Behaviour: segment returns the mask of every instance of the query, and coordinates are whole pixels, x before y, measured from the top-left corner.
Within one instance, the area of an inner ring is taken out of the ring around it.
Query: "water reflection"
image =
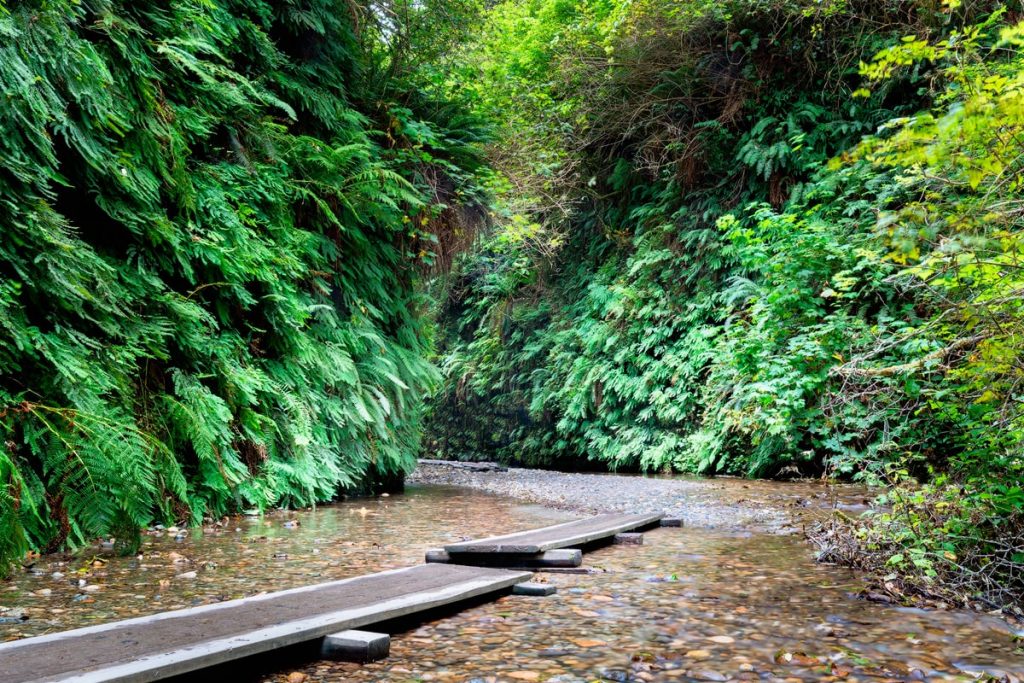
[[[0,640],[9,640],[278,590],[421,563],[426,549],[453,541],[546,525],[571,518],[568,514],[536,506],[524,506],[510,499],[443,487],[411,488],[406,495],[354,500],[303,512],[277,512],[261,517],[230,517],[223,523],[189,531],[183,540],[175,540],[178,530],[161,530],[146,536],[139,557],[118,557],[100,545],[71,556],[47,556],[8,582],[0,582]]]

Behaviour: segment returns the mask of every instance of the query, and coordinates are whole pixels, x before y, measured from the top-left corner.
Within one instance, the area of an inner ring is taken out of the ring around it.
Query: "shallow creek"
[[[850,596],[862,586],[853,572],[814,563],[812,549],[797,536],[690,528],[661,528],[646,534],[643,546],[611,546],[587,555],[583,563],[601,573],[537,575],[558,586],[558,594],[544,598],[510,596],[471,608],[394,637],[389,659],[364,666],[316,662],[298,670],[312,681],[550,681],[555,682],[780,680],[785,681],[976,680],[982,670],[1024,677],[1024,648],[1005,623],[992,617],[966,612],[919,611],[877,605]],[[140,557],[118,558],[98,548],[71,558],[45,557],[10,582],[0,583],[0,641],[419,563],[426,549],[461,539],[541,526],[570,518],[565,513],[460,488],[413,487],[405,495],[351,501],[310,511],[231,519],[221,526],[192,531],[182,541],[166,530],[147,536]],[[265,682],[285,680],[294,668],[266,674]]]

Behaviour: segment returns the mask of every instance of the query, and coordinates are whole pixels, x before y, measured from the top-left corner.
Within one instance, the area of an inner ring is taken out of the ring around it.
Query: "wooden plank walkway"
[[[614,537],[618,533],[656,525],[664,517],[664,513],[642,515],[613,513],[600,515],[534,530],[447,545],[443,548],[456,563],[459,554],[474,555],[491,554],[534,555],[555,549],[575,547]]]
[[[446,564],[428,564],[171,612],[0,644],[0,683],[98,683],[102,682],[139,683],[162,679],[293,644],[314,640],[338,631],[357,628],[505,590],[532,577],[532,573]]]

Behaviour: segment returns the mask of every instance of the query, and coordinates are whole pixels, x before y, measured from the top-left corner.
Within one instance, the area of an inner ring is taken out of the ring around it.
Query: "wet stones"
[[[811,547],[794,537],[730,533],[731,521],[714,530],[694,528],[700,523],[688,516],[686,529],[651,529],[642,549],[610,545],[587,556],[587,565],[599,567],[603,574],[544,574],[559,591],[553,599],[538,600],[509,596],[459,612],[392,638],[388,659],[363,665],[333,661],[312,662],[300,670],[310,683],[407,683],[418,680],[440,683],[515,683],[513,672],[537,673],[536,683],[592,683],[605,671],[628,672],[630,683],[699,680],[696,675],[721,674],[737,681],[864,683],[898,680],[975,681],[981,667],[1020,676],[1024,663],[1016,629],[997,629],[977,613],[903,611],[854,597],[861,585],[851,572],[813,563]],[[126,558],[111,557],[106,568],[77,573],[92,557],[63,563],[64,558],[42,558],[43,578],[20,574],[0,586],[0,604],[29,609],[30,620],[0,626],[1,636],[33,635],[167,609],[175,601],[228,599],[421,562],[428,539],[434,543],[506,532],[511,519],[523,530],[563,520],[558,514],[470,491],[422,487],[419,493],[387,498],[388,511],[367,500],[318,510],[316,519],[301,513],[254,519],[228,518],[221,535],[194,533],[181,547],[168,537],[146,537],[145,558],[132,570]],[[80,575],[103,583],[105,589],[75,601]],[[175,582],[174,574],[199,567],[200,580]],[[283,683],[291,668],[265,675],[264,683]],[[364,518],[348,510],[366,505],[381,514]],[[303,526],[285,531],[285,518],[300,517]],[[47,599],[30,594],[45,585],[53,591]],[[638,494],[629,505],[662,501]],[[600,501],[634,496],[630,488]],[[205,560],[217,561],[217,572],[205,572]],[[195,559],[175,564],[170,552]],[[776,662],[778,652],[801,655]],[[596,500],[606,493],[600,488],[587,494]],[[270,538],[258,543],[245,540],[265,534]],[[665,507],[679,513],[681,504],[667,503]],[[275,551],[291,557],[272,562]],[[606,643],[583,648],[588,639]],[[322,572],[325,579],[309,579],[313,572]]]

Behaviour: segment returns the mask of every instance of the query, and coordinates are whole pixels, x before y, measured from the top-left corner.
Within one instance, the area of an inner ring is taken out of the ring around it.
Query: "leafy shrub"
[[[486,68],[512,73],[511,87],[488,95],[494,107],[523,96],[553,104],[541,114],[527,108],[505,117],[506,135],[521,130],[531,154],[500,154],[496,160],[512,186],[532,193],[507,202],[498,229],[461,263],[441,312],[443,385],[430,406],[429,438],[439,449],[535,464],[573,467],[588,459],[610,468],[771,475],[785,468],[888,484],[891,511],[840,524],[823,540],[825,556],[893,575],[902,590],[1001,606],[1020,602],[1021,438],[1019,400],[1022,374],[1021,187],[1024,177],[1022,24],[1000,3],[809,3],[795,2],[659,3],[515,3],[515,12],[529,17],[512,45],[485,31]],[[533,242],[510,239],[522,224],[535,225]],[[555,167],[524,164],[540,148]]]
[[[907,3],[661,3],[508,2],[494,9],[477,51],[481,101],[499,121],[506,144],[493,157],[514,190],[497,215],[502,228],[461,264],[441,310],[443,387],[432,406],[430,444],[458,455],[482,449],[519,462],[569,465],[592,459],[611,467],[770,474],[792,463],[820,472],[831,452],[882,448],[831,435],[822,398],[832,365],[874,326],[898,327],[915,306],[885,279],[895,272],[873,235],[874,211],[902,194],[899,183],[862,161],[856,170],[826,170],[825,163],[898,114],[909,114],[931,103],[933,74],[925,68],[904,70],[861,96],[857,65],[907,33],[944,36],[953,31],[950,17],[923,3],[908,10]],[[508,241],[518,222],[539,225],[539,241]],[[501,88],[485,88],[499,74]],[[844,471],[859,469],[846,458]]]
[[[884,498],[885,512],[876,512],[859,521],[840,516],[812,531],[811,537],[819,549],[819,559],[863,569],[876,579],[870,596],[899,602],[921,599],[945,605],[975,606],[985,610],[1003,609],[1019,618],[1024,617],[1024,583],[1021,579],[1024,566],[1024,490],[1017,484],[1007,484],[980,477],[956,484],[943,476],[924,488],[897,486]],[[1015,481],[1020,482],[1022,474],[1017,471]]]

